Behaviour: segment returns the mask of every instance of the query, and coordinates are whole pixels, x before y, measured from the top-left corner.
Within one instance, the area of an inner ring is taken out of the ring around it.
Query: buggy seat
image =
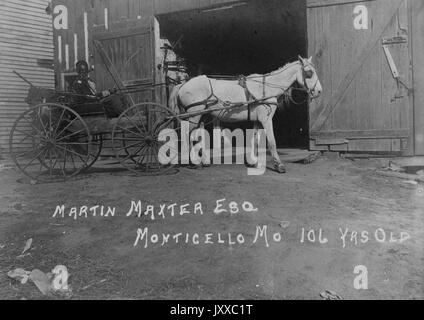
[[[84,97],[82,101],[80,100],[73,103],[70,106],[72,109],[82,116],[88,116],[105,115],[109,118],[114,118],[119,116],[126,108],[125,98],[122,94],[115,93],[103,98],[98,97],[88,98]]]
[[[95,116],[104,115],[108,118],[113,118],[117,117],[126,109],[127,105],[124,95],[120,93],[114,93],[104,98],[93,96],[78,96],[71,93],[66,93],[58,92],[53,89],[48,89],[34,86],[29,89],[26,101],[31,107],[41,103],[56,103],[66,105],[82,116]]]

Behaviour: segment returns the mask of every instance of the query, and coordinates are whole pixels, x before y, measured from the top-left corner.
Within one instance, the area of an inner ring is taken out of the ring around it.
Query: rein
[[[286,93],[286,91],[291,87],[284,87],[280,85],[274,83],[268,82],[265,80],[267,76],[274,75],[278,74],[286,70],[294,64],[289,64],[279,70],[265,74],[261,76],[249,76],[245,78],[255,82],[262,83],[263,87],[263,91],[265,94],[265,86],[280,89],[284,91],[280,96]],[[291,88],[300,91],[308,93],[309,98],[313,100],[312,93],[316,87],[318,83],[319,79],[317,78],[312,88],[309,88],[306,82],[306,79],[310,79],[313,75],[312,70],[305,71],[305,66],[302,66],[303,88]],[[300,103],[295,103],[290,94],[289,99],[292,103],[299,105],[305,103],[308,99]],[[261,77],[263,81],[255,80],[253,78],[258,78]],[[309,63],[308,66],[314,67],[313,63]],[[298,61],[294,63],[299,63]]]
[[[279,106],[279,102],[268,102],[268,100],[277,98],[277,100],[284,96],[284,102],[290,102],[296,105],[304,104],[309,99],[313,99],[312,93],[319,81],[317,78],[312,88],[308,87],[306,80],[313,77],[313,70],[305,70],[305,67],[309,66],[313,66],[312,63],[306,65],[298,61],[286,65],[278,70],[262,75],[238,76],[238,77],[222,75],[205,75],[208,79],[210,87],[210,94],[206,99],[183,107],[186,112],[191,108],[201,105],[205,105],[205,109],[201,111],[192,113],[190,117],[194,115],[201,115],[212,112],[217,111],[224,113],[230,107],[234,108],[247,107],[248,111],[248,119],[250,122],[250,110],[253,105],[263,104],[268,106],[273,105]],[[246,101],[240,101],[236,102],[228,101],[224,101],[215,95],[211,80],[211,79],[220,80],[225,80],[238,81],[240,86],[245,90],[246,96]],[[303,83],[300,88],[294,88],[290,85],[289,87],[279,85],[274,83],[269,82],[265,79],[270,76],[275,76],[285,71],[289,68],[297,64],[301,64]],[[246,86],[246,80],[257,82],[262,84],[262,98],[259,99],[252,95]],[[291,95],[294,90],[301,91],[307,93],[307,98],[301,102],[296,102]],[[270,96],[266,96],[266,87],[270,87],[280,89],[280,93]],[[177,117],[185,118],[187,116],[183,114]],[[223,106],[212,107],[218,104]]]

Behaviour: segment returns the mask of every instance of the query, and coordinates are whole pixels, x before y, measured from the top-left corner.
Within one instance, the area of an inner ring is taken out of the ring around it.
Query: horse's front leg
[[[250,167],[257,167],[258,163],[258,159],[256,155],[256,151],[259,156],[259,141],[260,137],[258,129],[259,129],[259,125],[258,121],[254,121],[253,124],[253,133],[252,133],[250,141],[249,140],[250,146],[250,155],[245,156],[250,158],[246,158],[246,165]]]
[[[266,135],[269,149],[272,157],[273,165],[274,169],[278,172],[281,173],[285,173],[286,169],[284,164],[281,160],[278,153],[273,129],[272,117],[268,117],[265,121],[261,121],[262,125],[265,130]]]

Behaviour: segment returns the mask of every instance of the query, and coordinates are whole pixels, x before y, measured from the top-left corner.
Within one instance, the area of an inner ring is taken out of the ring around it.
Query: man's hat
[[[76,63],[76,70],[78,74],[84,73],[88,73],[89,71],[89,67],[86,61],[85,60],[81,60]]]

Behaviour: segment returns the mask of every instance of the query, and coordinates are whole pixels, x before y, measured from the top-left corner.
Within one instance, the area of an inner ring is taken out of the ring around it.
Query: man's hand
[[[109,90],[105,90],[101,92],[96,94],[96,96],[101,97],[99,98],[104,98],[111,95],[111,92]]]
[[[102,96],[102,97],[106,97],[112,94],[111,93],[109,90],[105,90],[101,92]]]

